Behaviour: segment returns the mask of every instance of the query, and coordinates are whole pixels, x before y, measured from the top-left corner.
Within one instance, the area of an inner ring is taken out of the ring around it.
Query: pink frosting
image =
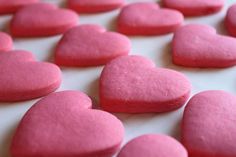
[[[48,63],[35,61],[31,53],[24,51],[10,51],[8,52],[4,52],[0,53],[0,67],[1,65],[0,72],[0,101],[19,101],[31,99],[43,96],[48,94],[56,90],[60,86],[61,80],[61,74],[60,70],[56,65]]]
[[[119,157],[188,157],[188,155],[186,149],[177,141],[173,138],[165,135],[151,134],[148,134],[137,137],[130,141],[123,147],[118,156]]]
[[[27,5],[39,2],[39,0],[0,0],[0,14],[7,14],[14,13],[21,8]]]
[[[182,24],[184,19],[182,14],[179,12],[175,10],[169,9],[159,8],[159,5],[157,3],[145,2],[141,2],[137,3],[133,3],[123,7],[118,17],[118,31],[125,34],[130,35],[158,35],[170,33],[174,31]]]
[[[106,65],[103,70],[100,79],[100,101],[102,108],[108,111],[115,112],[137,113],[154,112],[163,112],[173,110],[178,108],[182,106],[186,101],[189,96],[191,86],[187,78],[182,74],[173,70],[161,68],[156,68],[153,62],[149,60],[144,57],[138,56],[123,56],[113,60]]]
[[[190,157],[232,157],[236,156],[236,147],[235,143],[236,139],[236,127],[235,123],[236,111],[236,96],[224,91],[219,91],[215,90],[213,91],[205,91],[197,94],[191,98],[186,107],[184,113],[182,128],[182,142],[187,149]]]
[[[180,28],[175,32],[174,37],[172,43],[172,56],[174,64],[190,67],[214,68],[227,67],[232,66],[236,64],[236,39],[231,37],[216,34],[216,30],[212,27],[206,25],[190,24]]]
[[[3,32],[0,32],[0,52],[8,51],[12,49],[13,45],[13,42],[11,36],[10,36],[7,34]]]
[[[10,25],[10,29],[13,36],[20,37],[30,37],[47,36],[59,34],[63,33],[78,23],[78,17],[76,13],[70,10],[66,9],[60,9],[58,8],[54,5],[47,3],[40,3],[36,4],[32,4],[25,7],[21,9],[14,15]]]
[[[91,66],[102,65],[115,58],[120,56],[127,55],[131,48],[131,44],[129,39],[125,36],[118,33],[113,32],[109,32],[100,26],[91,24],[89,25],[82,25],[73,28],[64,34],[64,35],[57,46],[55,54],[55,60],[58,65],[73,66]]]
[[[86,95],[78,91],[62,91],[64,92],[53,93],[42,99],[32,106],[24,116],[19,125],[13,138],[11,149],[10,148],[12,157],[34,157],[38,156],[51,157],[76,157],[74,156],[83,157],[110,157],[117,152],[123,139],[124,133],[124,129],[122,123],[114,116],[104,111],[91,109],[91,99]]]
[[[235,38],[236,36],[236,4],[234,5],[233,5],[228,9],[225,19],[225,24],[228,31],[230,35],[234,36]]]
[[[68,0],[68,6],[69,8],[74,10],[80,13],[93,13],[104,12],[116,9],[124,5],[125,1],[126,0]]]
[[[163,0],[164,6],[166,6],[166,7],[178,10],[184,14],[186,16],[197,16],[206,15],[218,12],[223,8],[225,1],[226,0]]]

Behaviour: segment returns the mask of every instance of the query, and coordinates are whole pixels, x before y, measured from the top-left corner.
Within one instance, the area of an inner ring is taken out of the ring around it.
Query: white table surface
[[[229,92],[236,93],[236,67],[221,69],[200,69],[186,68],[174,65],[171,61],[170,44],[173,34],[153,37],[130,37],[132,44],[132,49],[130,54],[142,55],[154,61],[158,67],[170,68],[182,72],[188,77],[192,84],[192,95],[201,91],[207,90],[218,89],[229,91]],[[180,124],[184,107],[180,109],[172,112],[160,114],[115,114],[124,124],[126,133],[124,143],[137,136],[148,133],[157,133],[169,135],[179,139],[180,133]],[[0,103],[0,157],[10,157],[9,148],[13,134],[20,120],[24,114],[38,99],[33,99],[35,100],[15,103]],[[63,75],[63,81],[60,88],[56,91],[71,90],[79,90],[84,92],[98,101],[98,79],[103,66],[87,68],[61,68]],[[52,62],[55,44],[58,42],[61,36],[54,36],[45,38],[14,39],[14,49],[19,49],[31,51],[39,61],[47,61]],[[185,24],[191,23],[206,24],[215,27],[220,34],[227,34],[225,30],[223,22],[227,8],[236,1],[232,0],[226,0],[226,4],[223,10],[219,13],[208,16],[189,18],[185,18]],[[86,24],[90,23],[99,24],[105,27],[109,30],[115,30],[115,20],[119,11],[119,10],[98,14],[84,15],[80,15],[80,24]],[[6,16],[0,16],[0,31],[8,31],[7,26],[12,16],[8,15]],[[44,0],[44,1],[57,4],[62,6],[65,0]],[[127,0],[128,3],[141,1],[143,0]],[[145,0],[154,2],[156,0]]]

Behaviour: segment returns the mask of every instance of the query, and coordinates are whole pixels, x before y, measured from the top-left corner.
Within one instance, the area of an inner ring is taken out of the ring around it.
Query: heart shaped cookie
[[[35,61],[31,53],[24,51],[11,51],[5,52],[0,53],[0,93],[0,101],[19,101],[31,99],[43,96],[48,94],[56,90],[60,86],[61,78],[61,73],[59,68],[53,64]]]
[[[14,136],[11,147],[11,151],[12,157],[34,157],[38,156],[51,157],[76,157],[74,156],[83,157],[111,157],[119,148],[124,136],[124,129],[122,123],[114,116],[106,112],[99,110],[91,109],[91,99],[86,95],[77,91],[62,91],[64,92],[53,93],[37,102],[24,116],[19,125]]]
[[[114,112],[135,113],[158,112],[164,112],[176,109],[184,105],[190,94],[191,86],[187,78],[182,74],[178,72],[168,69],[160,68],[156,68],[153,62],[143,57],[139,56],[123,56],[113,60],[106,65],[103,70],[100,79],[100,103],[103,109],[109,111]]]
[[[82,26],[75,27],[66,32],[62,38],[57,46],[55,54],[55,60],[58,65],[71,66],[93,66],[106,64],[109,61],[119,56],[126,55],[128,54],[131,48],[130,40],[125,36],[118,33],[112,32],[108,32],[103,28],[97,25],[80,25]]]
[[[5,14],[14,13],[21,8],[27,5],[35,3],[39,1],[40,0],[0,0],[0,14]]]
[[[159,8],[158,4],[149,2],[141,2],[137,3],[133,3],[122,8],[122,9],[118,17],[118,31],[125,34],[130,35],[158,35],[170,33],[174,31],[182,24],[184,19],[182,14],[180,12],[170,9],[163,9]]]
[[[206,15],[218,12],[223,8],[225,1],[226,0],[163,0],[163,2],[164,6],[169,8],[178,10],[184,14],[186,16],[197,16]]]
[[[25,7],[21,9],[16,13],[11,21],[10,26],[11,34],[17,37],[32,37],[47,36],[59,34],[63,33],[67,30],[76,25],[78,21],[78,17],[76,13],[70,10],[66,9],[60,9],[55,6],[55,5],[44,3],[40,3],[36,4],[32,4]]]
[[[3,32],[0,32],[0,52],[4,51],[8,51],[12,49],[13,45],[13,42],[11,37],[7,34]]]
[[[122,6],[125,2],[124,1],[126,0],[101,0],[97,1],[93,0],[68,0],[68,7],[71,9],[75,10],[76,12],[83,13],[91,13],[104,12],[116,9]]]
[[[227,14],[225,18],[225,25],[230,35],[234,36],[235,38],[236,36],[236,4],[233,5],[228,9]]]
[[[177,30],[174,35],[172,43],[172,59],[175,64],[190,67],[213,68],[227,67],[232,66],[236,64],[236,39],[228,36],[217,35],[215,29],[209,26],[205,25],[197,25],[192,24],[181,27]]]
[[[207,91],[194,95],[188,103],[185,109],[184,114],[182,128],[182,142],[186,147],[191,157],[232,157],[236,156],[236,147],[235,143],[236,139],[236,127],[235,123],[236,119],[236,97],[233,95],[224,91]]]
[[[148,135],[143,135],[136,138],[130,141],[123,147],[118,156],[119,157],[146,157],[144,156],[153,157],[188,157],[188,155],[186,149],[177,141],[171,137],[165,135],[151,134],[146,134]]]

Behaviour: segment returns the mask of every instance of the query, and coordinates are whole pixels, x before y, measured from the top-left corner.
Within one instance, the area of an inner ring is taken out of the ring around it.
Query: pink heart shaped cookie
[[[134,3],[123,7],[118,17],[118,31],[125,34],[130,35],[158,35],[170,33],[174,31],[182,24],[184,19],[182,14],[180,12],[170,9],[163,9],[159,8],[158,4],[154,3],[146,2],[141,2],[137,3]]]
[[[236,119],[236,97],[233,95],[224,91],[206,91],[197,94],[191,98],[186,107],[184,113],[182,128],[182,142],[186,147],[191,157],[232,157],[236,156],[236,147],[235,143],[236,139],[236,127],[235,123]]]
[[[21,8],[27,5],[35,3],[39,1],[40,0],[0,0],[0,14],[5,14],[14,13]]]
[[[0,52],[3,51],[7,51],[11,50],[13,46],[13,42],[11,37],[7,34],[3,32],[0,32]]]
[[[225,0],[163,0],[164,6],[170,8],[178,10],[181,12],[186,16],[197,16],[206,15],[218,12],[223,8]]]
[[[116,9],[120,7],[125,4],[124,0],[101,0],[97,1],[93,0],[68,0],[68,7],[71,9],[75,10],[76,12],[83,13],[91,13],[104,12]]]
[[[178,72],[168,69],[160,68],[156,68],[153,62],[143,57],[139,56],[123,56],[113,60],[106,65],[103,70],[100,79],[100,98],[102,109],[113,112],[137,113],[156,112],[164,112],[176,109],[182,106],[186,101],[188,99],[191,88],[191,86],[187,78],[182,74]]]
[[[209,26],[205,25],[198,25],[190,24],[192,25],[187,25],[180,28],[175,32],[174,37],[172,43],[172,59],[175,64],[190,67],[213,68],[227,67],[232,66],[236,64],[236,39],[228,36],[217,35],[215,29]]]
[[[12,157],[36,157],[40,156],[49,157],[76,157],[74,156],[83,157],[111,157],[119,148],[124,136],[124,129],[122,123],[114,116],[106,112],[99,110],[91,109],[91,99],[86,95],[77,91],[62,91],[64,92],[53,93],[37,102],[24,116],[19,125],[14,136],[11,147],[11,151]]]
[[[19,10],[14,16],[11,22],[10,27],[10,28],[12,35],[19,37],[30,37],[47,36],[59,34],[63,33],[72,27],[76,25],[78,21],[78,17],[76,13],[70,10],[66,9],[60,9],[58,8],[54,5],[46,3],[39,3],[37,4],[32,4],[25,7]]]
[[[55,54],[55,60],[58,65],[73,66],[93,66],[106,64],[109,61],[119,56],[126,55],[128,54],[131,48],[130,40],[125,36],[118,33],[112,32],[108,32],[103,28],[97,25],[80,25],[82,26],[75,27],[66,32],[61,40],[57,46]]]
[[[228,9],[227,14],[225,18],[225,25],[230,35],[234,36],[235,38],[236,36],[236,4],[233,5]]]
[[[59,68],[53,64],[41,62],[36,62],[33,57],[31,53],[24,51],[10,51],[6,52],[0,53],[0,90],[0,101],[19,101],[31,99],[43,96],[48,94],[56,90],[60,86],[61,78],[61,73]]]
[[[151,134],[146,134],[148,135],[143,135],[136,138],[130,141],[123,147],[118,156],[119,157],[188,157],[187,151],[186,150],[180,143],[171,137],[165,135]]]

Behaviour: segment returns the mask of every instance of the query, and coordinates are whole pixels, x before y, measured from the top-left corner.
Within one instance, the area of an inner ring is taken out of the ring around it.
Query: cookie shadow
[[[12,17],[12,15],[5,15],[1,17],[0,16],[1,25],[0,26],[0,30],[7,33],[11,35],[10,32],[10,24]]]
[[[226,28],[225,23],[225,19],[224,18],[220,20],[216,26],[217,30],[218,33],[222,35],[230,36]]]
[[[113,32],[117,31],[117,18],[119,17],[114,16],[116,17],[112,17],[111,20],[110,19],[107,26],[109,29],[109,31],[115,31]]]
[[[160,60],[158,57],[157,60],[157,61],[161,61],[162,66],[165,67],[173,66],[172,60],[171,47],[172,42],[168,42],[162,49],[163,49]]]
[[[162,113],[153,113],[135,114],[115,113],[113,113],[116,117],[122,121],[127,131],[126,138],[129,139],[145,134],[166,134],[178,140],[180,140],[181,133],[180,135],[181,128],[182,114],[178,113],[181,111],[182,113],[182,108],[178,110]]]
[[[65,2],[64,0],[60,2],[59,5],[61,8],[68,8],[68,4],[66,0]]]
[[[14,48],[17,50],[23,50],[31,52],[33,54],[37,61],[41,61],[50,62],[54,63],[54,55],[57,44],[60,40],[61,39],[61,35],[56,35],[54,36],[36,37],[15,37],[14,39],[15,47],[16,45],[18,46]],[[25,47],[25,45],[30,45],[27,47]]]
[[[94,109],[101,109],[99,103],[99,78],[97,78],[94,80],[89,84],[87,93],[89,97],[90,97],[92,101],[92,105]]]
[[[161,63],[162,67],[172,69],[179,71],[185,70],[186,71],[191,71],[191,69],[193,70],[193,68],[185,68],[187,67],[179,66],[174,64],[172,58],[172,42],[168,42],[162,49],[163,50],[161,55],[160,57],[162,58],[158,58],[157,61],[160,61],[161,59]]]
[[[5,138],[1,141],[3,141],[3,143],[0,143],[1,146],[0,151],[1,152],[0,155],[4,157],[11,157],[10,152],[10,147],[12,139],[17,127],[17,123],[15,123],[11,128],[10,126],[8,133],[7,131],[7,135],[3,136]]]
[[[170,135],[179,141],[181,141],[181,132],[182,120],[182,116],[179,120],[178,118],[177,124],[176,122],[175,124],[170,130]]]
[[[196,70],[192,68],[188,68],[181,66],[176,65],[173,63],[172,56],[172,42],[168,42],[163,48],[163,53],[161,55],[161,63],[164,68],[167,68],[179,71],[187,71]]]
[[[58,44],[60,40],[60,39],[57,41],[53,41],[51,45],[50,43],[50,47],[49,47],[47,56],[45,60],[45,61],[56,64],[55,61],[55,52]]]

